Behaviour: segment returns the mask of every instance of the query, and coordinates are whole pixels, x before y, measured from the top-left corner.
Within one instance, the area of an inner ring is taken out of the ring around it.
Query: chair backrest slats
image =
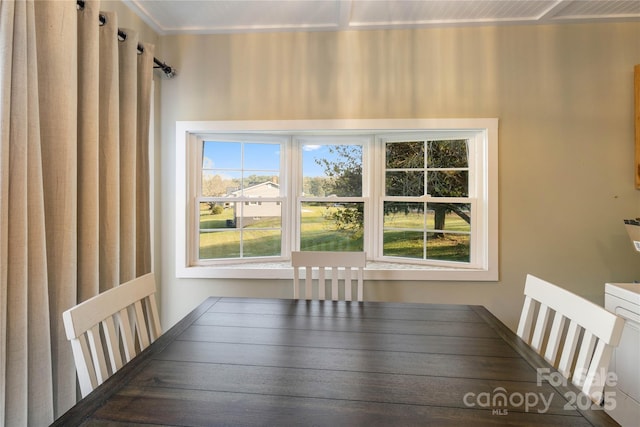
[[[525,295],[525,299],[519,322],[517,331],[517,335],[521,337],[529,337],[531,332],[531,327],[535,311],[535,301],[529,296]]]
[[[348,269],[345,269],[344,279],[345,287],[344,286],[345,292],[345,300],[350,301],[352,300],[352,285],[351,274],[352,270],[350,268],[346,268]]]
[[[140,301],[136,301],[133,305],[133,309],[135,314],[135,321],[134,326],[137,332],[137,336],[142,350],[148,347],[150,343],[149,338],[149,334],[146,325],[146,323],[142,309],[142,305]]]
[[[149,273],[104,292],[79,304],[63,313],[63,318],[66,334],[71,343],[82,395],[84,397],[142,350],[147,347],[162,333],[155,298],[155,279],[153,274]]]
[[[561,342],[562,335],[566,322],[566,317],[559,313],[555,313],[555,314],[544,356],[545,358],[550,364],[555,365],[557,357]]]
[[[292,253],[292,265],[294,269],[294,299],[300,299],[300,277],[299,268],[305,268],[304,281],[304,299],[313,299],[313,291],[314,283],[317,283],[317,298],[323,301],[326,297],[326,287],[330,286],[331,300],[338,300],[340,293],[340,284],[343,283],[345,300],[349,301],[353,300],[353,287],[355,282],[357,301],[363,301],[363,282],[364,268],[366,264],[366,254],[362,252],[328,252],[304,251]],[[313,276],[317,270],[317,282]]]
[[[87,331],[87,336],[92,359],[94,362],[96,377],[99,383],[102,383],[109,376],[108,373],[102,342],[100,336],[100,328],[99,324],[96,324]]]
[[[563,345],[563,349],[560,361],[558,365],[558,370],[565,378],[569,378],[571,375],[571,369],[573,364],[575,353],[579,338],[580,332],[580,328],[577,322],[571,320]]]
[[[116,315],[120,330],[121,338],[121,342],[126,362],[129,362],[136,354],[135,344],[133,336],[132,321],[130,320],[129,307],[126,307],[118,311],[117,315]]]
[[[547,328],[550,311],[548,306],[541,304],[539,310],[536,323],[535,325],[533,337],[531,341],[531,345],[536,352],[540,353],[542,348],[545,337],[545,332]]]
[[[584,385],[585,378],[589,370],[590,365],[597,339],[589,330],[584,330],[582,339],[577,358],[575,363],[574,372],[572,378],[572,382],[576,385],[580,387]]]
[[[599,383],[607,380],[606,375],[607,375],[606,371],[599,371],[600,367],[592,363],[589,367],[584,381],[582,387],[586,394],[591,395],[602,392],[602,388]],[[613,353],[613,347],[599,340],[593,354],[593,358],[597,360],[610,360]],[[604,374],[605,378],[601,378]]]
[[[618,345],[624,325],[624,319],[585,299],[566,290],[528,274],[525,286],[525,301],[516,334],[530,345],[534,350],[540,354],[564,376],[598,404],[602,398],[602,393],[613,348]],[[549,321],[553,316],[553,322],[549,327]],[[557,361],[559,351],[561,360]]]
[[[306,296],[308,300],[312,294],[312,269],[310,268],[306,268],[305,275],[305,296]],[[322,268],[320,274],[323,278],[323,283],[324,281],[324,268]],[[296,288],[298,287],[297,285]]]
[[[339,299],[339,288],[338,267],[332,267],[331,270],[332,277],[331,282],[331,299],[335,301]],[[319,277],[318,283],[323,285],[318,287],[322,290],[322,297],[318,297],[321,299],[324,299],[325,289],[324,282],[325,284],[325,267],[319,267],[321,274]],[[310,271],[313,269],[309,268],[306,270]],[[346,290],[346,283],[345,285],[345,292]]]
[[[149,332],[151,340],[154,341],[161,335],[162,328],[161,328],[159,312],[158,312],[156,300],[155,293],[151,293],[146,299],[144,299],[146,311],[151,319],[151,326]]]
[[[79,384],[82,392],[84,390],[90,390],[94,388],[94,384],[98,384],[96,374],[93,363],[84,363],[78,364],[76,361],[76,366]],[[91,360],[91,351],[88,344],[86,335],[83,335],[71,341],[72,349],[74,360],[78,361]]]
[[[104,333],[105,337],[105,344],[107,347],[110,364],[113,371],[120,369],[122,366],[122,360],[119,349],[118,340],[118,334],[115,323],[113,317],[107,317],[102,323]]]

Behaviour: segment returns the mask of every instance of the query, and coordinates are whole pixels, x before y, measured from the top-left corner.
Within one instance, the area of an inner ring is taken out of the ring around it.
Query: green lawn
[[[301,228],[301,250],[337,251],[359,251],[363,249],[363,237],[353,238],[343,231],[336,230],[333,222],[325,217],[327,210],[326,206],[312,206],[307,204],[303,208],[303,215]],[[233,209],[228,208],[218,215],[212,215],[208,209],[200,209],[200,259],[229,258],[236,258],[240,256],[241,229],[227,227],[228,221],[233,221]],[[422,259],[424,255],[423,233],[414,229],[421,229],[424,218],[421,214],[397,214],[385,216],[384,255]],[[268,218],[253,223],[242,230],[243,257],[264,256],[276,256],[280,254],[281,248],[280,218]],[[445,233],[438,238],[430,232],[426,249],[428,259],[446,260],[468,262],[470,246],[469,234]],[[446,231],[469,231],[469,225],[456,215],[448,215],[446,222]],[[428,224],[433,224],[433,217],[427,217]],[[340,207],[328,207],[330,211]]]
[[[362,236],[354,238],[344,231],[337,230],[333,221],[326,218],[326,215],[342,208],[332,206],[329,204],[318,205],[304,204],[302,208],[301,240],[300,244],[301,250],[312,251],[363,251],[363,240]]]
[[[206,209],[200,209],[200,259],[227,258],[236,258],[240,256],[240,248],[241,230],[232,226],[228,226],[228,221],[234,222],[233,208],[225,208],[222,214],[213,215]],[[280,218],[268,218],[253,223],[242,229],[242,238],[244,245],[243,257],[263,256],[276,256],[280,254],[281,248]]]
[[[424,234],[422,230],[425,219],[423,213],[398,213],[385,215],[384,224],[385,228],[383,250],[384,255],[420,259],[424,259]],[[470,232],[470,225],[456,214],[451,213],[446,216],[445,227],[445,233],[427,233],[426,258],[431,259],[464,262],[470,262],[470,236],[466,234],[458,234],[450,232]],[[427,228],[434,228],[435,221],[433,212],[427,212]]]

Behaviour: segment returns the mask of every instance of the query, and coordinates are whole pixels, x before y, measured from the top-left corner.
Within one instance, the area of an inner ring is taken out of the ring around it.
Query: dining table
[[[605,412],[603,406],[592,402],[496,317],[483,306],[386,302],[361,302],[215,297],[209,297],[162,335],[152,344],[54,422],[54,426],[145,426],[458,426],[509,425],[532,426],[599,426],[618,425]]]

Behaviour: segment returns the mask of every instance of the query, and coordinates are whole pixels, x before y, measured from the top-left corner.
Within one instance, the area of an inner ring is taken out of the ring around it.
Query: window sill
[[[482,269],[447,267],[425,266],[397,263],[369,261],[364,271],[364,280],[388,280],[431,281],[498,281],[497,271]],[[289,262],[248,263],[242,264],[220,264],[213,266],[196,266],[179,269],[177,273],[178,278],[244,279],[293,279],[293,269]]]

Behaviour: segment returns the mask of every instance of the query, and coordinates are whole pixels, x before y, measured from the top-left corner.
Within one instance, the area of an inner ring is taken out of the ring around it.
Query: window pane
[[[245,204],[238,218],[243,228],[274,228],[281,229],[281,204],[276,202],[266,202],[256,201]]]
[[[444,140],[442,141],[428,141],[427,146],[427,164],[429,168],[468,168],[468,144],[467,140]]]
[[[393,256],[418,259],[424,259],[424,232],[420,231],[410,231],[393,229],[389,230],[385,229],[383,233],[383,256]]]
[[[384,202],[383,255],[419,259],[445,260],[449,261],[470,262],[470,235],[452,232],[470,233],[470,204],[458,203],[427,203],[426,216],[424,209],[425,204],[417,202],[412,203],[402,202]],[[425,228],[433,231],[425,233]],[[427,241],[423,240],[426,233]]]
[[[434,197],[468,197],[468,171],[431,171],[427,173],[428,189],[429,194]]]
[[[471,219],[470,204],[466,203],[427,203],[427,229],[432,230],[467,232],[471,232]]]
[[[278,182],[279,179],[277,175],[269,176],[264,176],[252,175],[243,179],[243,189],[242,195],[248,197],[276,197],[280,196],[280,188]]]
[[[386,193],[387,196],[420,196],[424,195],[424,171],[387,171],[385,179]]]
[[[199,226],[200,230],[199,245],[199,259],[230,258],[240,257],[240,234],[236,228],[235,215],[235,203],[230,204],[209,202],[200,202],[200,219]]]
[[[362,145],[320,145],[304,144],[303,149],[302,159],[303,167],[303,185],[306,196],[327,196],[334,195],[340,197],[362,197]]]
[[[395,142],[386,144],[386,169],[424,168],[424,142],[420,141],[415,141],[411,142]]]
[[[207,197],[213,197],[230,196],[234,197],[240,194],[240,173],[232,171],[223,171],[212,169],[210,170],[202,170],[202,181],[201,186],[202,196]]]
[[[470,235],[466,234],[442,233],[427,233],[427,259],[434,260],[440,260],[462,262],[470,262]]]
[[[202,169],[233,169],[237,170],[241,169],[241,156],[242,144],[238,142],[205,141],[203,144],[203,160]]]
[[[363,217],[364,203],[310,203],[302,203],[301,210],[301,227],[300,246],[301,250],[342,251],[363,251],[363,232],[364,222]]]
[[[242,195],[262,197],[279,196],[280,168],[280,144],[205,141],[203,145],[202,187],[202,195],[206,197],[216,197],[228,195],[235,197]]]
[[[326,195],[325,190],[324,179],[319,177],[310,177],[308,176],[303,178],[303,196],[308,197],[323,197]]]
[[[233,231],[214,231],[200,232],[199,247],[199,258],[202,259],[229,258],[236,258],[240,256],[240,232],[234,229]]]
[[[235,219],[233,206],[224,203],[208,202],[200,202],[200,216],[199,227],[201,231],[222,228],[235,228]]]
[[[424,203],[394,202],[384,202],[384,227],[421,229],[420,230],[424,229],[425,225],[424,208]]]
[[[279,171],[280,167],[280,144],[250,143],[244,143],[244,150],[243,165],[245,170],[266,171]]]
[[[273,256],[278,256],[281,252],[281,232],[278,230],[250,230],[246,229],[242,234],[243,257]]]
[[[424,258],[424,231],[425,224],[424,203],[388,202],[384,202],[383,255],[420,259]]]
[[[229,258],[239,258],[242,250],[242,257],[259,256],[278,256],[281,252],[281,204],[277,202],[265,202],[258,201],[242,203],[218,203],[200,202],[200,259]]]

